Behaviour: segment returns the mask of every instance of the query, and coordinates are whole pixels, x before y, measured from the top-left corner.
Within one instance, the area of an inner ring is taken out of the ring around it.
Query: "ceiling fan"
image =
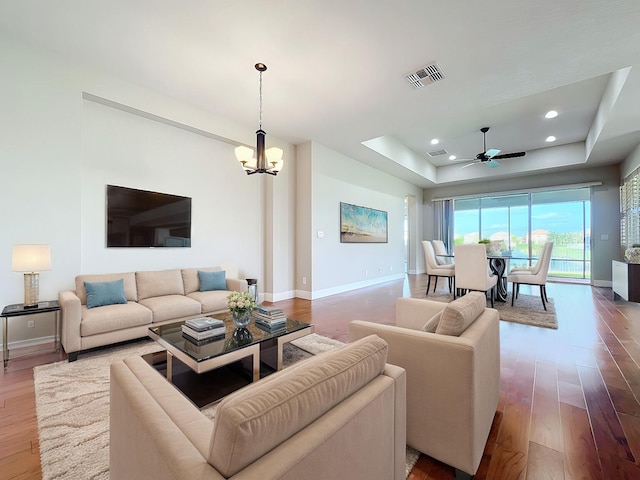
[[[496,160],[501,159],[505,159],[525,156],[526,152],[517,152],[499,155],[500,151],[499,149],[491,149],[487,150],[486,145],[486,134],[489,130],[490,127],[483,127],[479,130],[483,133],[483,141],[484,151],[476,155],[475,159],[471,162],[460,168],[465,168],[477,164],[482,163],[492,168],[500,166],[502,164]]]

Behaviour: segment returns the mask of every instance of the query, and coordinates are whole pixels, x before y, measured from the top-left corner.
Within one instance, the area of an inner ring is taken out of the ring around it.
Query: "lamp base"
[[[39,286],[39,274],[35,272],[29,273],[24,273],[24,308],[38,308]]]

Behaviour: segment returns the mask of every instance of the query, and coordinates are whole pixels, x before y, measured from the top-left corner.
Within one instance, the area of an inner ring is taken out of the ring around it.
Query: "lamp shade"
[[[51,258],[49,245],[43,244],[30,244],[28,245],[14,245],[12,255],[12,271],[17,272],[30,272],[50,270],[51,268]]]

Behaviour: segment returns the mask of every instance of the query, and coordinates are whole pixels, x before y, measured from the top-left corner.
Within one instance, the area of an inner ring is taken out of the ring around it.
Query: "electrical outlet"
[[[302,277],[302,281],[303,285],[306,285],[307,283],[307,277]]]
[[[381,265],[379,268],[379,273],[382,273],[383,268]]]
[[[35,326],[35,321],[33,320],[28,320],[27,323],[28,328],[34,328]]]
[[[365,276],[368,276],[368,269],[365,269]]]

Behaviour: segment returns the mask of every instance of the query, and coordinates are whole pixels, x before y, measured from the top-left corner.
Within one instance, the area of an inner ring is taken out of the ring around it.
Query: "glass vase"
[[[247,327],[251,320],[251,310],[244,310],[242,311],[232,311],[232,315],[234,323],[238,328],[242,328]]]

